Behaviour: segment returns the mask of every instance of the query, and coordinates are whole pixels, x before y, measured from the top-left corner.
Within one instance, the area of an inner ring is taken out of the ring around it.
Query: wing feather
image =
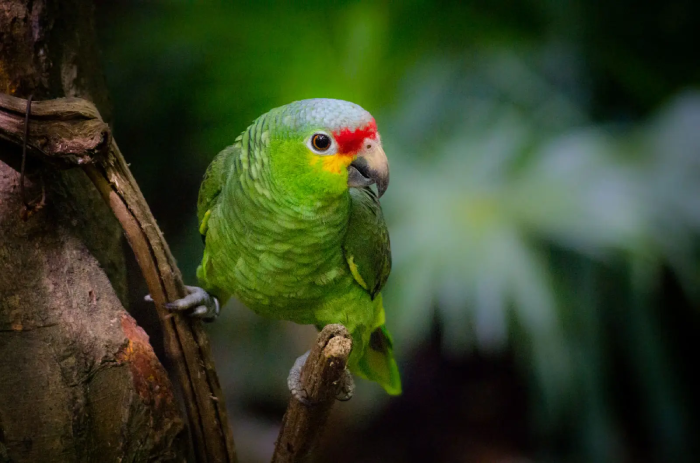
[[[208,227],[208,221],[212,208],[217,204],[219,196],[221,193],[232,163],[239,156],[240,146],[237,142],[236,144],[228,147],[221,151],[213,160],[206,170],[198,195],[197,212],[199,223],[199,230],[203,240],[206,238]]]
[[[350,188],[351,209],[347,232],[344,243],[343,248],[348,265],[356,281],[370,293],[373,300],[387,281],[391,268],[391,252],[389,235],[378,198],[370,187],[365,188]]]

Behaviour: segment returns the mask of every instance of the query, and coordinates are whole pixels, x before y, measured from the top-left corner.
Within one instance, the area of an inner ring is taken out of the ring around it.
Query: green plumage
[[[347,165],[335,171],[332,162],[342,163],[345,158],[325,159],[310,150],[307,141],[315,131],[323,130],[329,133],[347,126],[361,125],[370,115],[356,105],[335,100],[307,100],[273,110],[257,119],[231,146],[219,153],[208,168],[201,186],[198,203],[198,216],[205,245],[204,256],[196,274],[204,288],[224,302],[232,295],[260,315],[321,327],[333,323],[343,323],[353,336],[353,349],[349,362],[350,371],[380,383],[390,394],[399,394],[401,390],[400,378],[392,352],[392,340],[384,325],[384,311],[380,291],[388,277],[391,265],[389,238],[377,195],[369,188],[348,188]]]

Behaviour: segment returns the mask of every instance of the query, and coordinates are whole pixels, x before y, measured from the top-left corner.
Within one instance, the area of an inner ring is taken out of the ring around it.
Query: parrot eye
[[[317,133],[312,136],[311,143],[314,149],[320,152],[325,152],[330,148],[332,143],[331,139],[328,135],[321,133]]]
[[[336,153],[338,148],[337,144],[332,136],[327,132],[319,130],[306,139],[305,143],[309,150],[318,155],[328,156]]]

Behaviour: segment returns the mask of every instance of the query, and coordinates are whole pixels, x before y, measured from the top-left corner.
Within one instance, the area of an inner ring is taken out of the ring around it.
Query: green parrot
[[[380,292],[388,277],[391,266],[390,240],[378,198],[387,190],[389,178],[388,163],[374,119],[367,111],[354,103],[329,99],[310,99],[296,102],[271,110],[257,119],[228,147],[217,155],[206,171],[198,198],[199,230],[206,245],[197,276],[202,288],[190,287],[190,295],[168,306],[172,309],[194,309],[193,314],[205,318],[218,315],[219,307],[233,295],[254,312],[267,317],[314,325],[319,329],[328,324],[342,323],[352,335],[353,347],[348,363],[351,372],[380,384],[391,395],[401,394],[401,381],[392,350],[392,339],[385,326],[385,313]],[[369,187],[375,183],[378,195]]]

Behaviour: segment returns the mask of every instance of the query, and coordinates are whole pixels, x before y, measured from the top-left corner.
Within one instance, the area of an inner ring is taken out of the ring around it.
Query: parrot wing
[[[236,158],[240,150],[240,146],[237,142],[235,145],[227,147],[217,155],[206,170],[199,192],[197,207],[197,211],[199,223],[199,230],[203,240],[205,240],[208,227],[208,220],[210,216],[212,208],[217,204],[220,193],[221,194],[232,160]]]
[[[389,236],[378,198],[370,187],[364,188],[350,188],[351,206],[350,216],[346,235],[343,246],[345,258],[356,281],[370,293],[373,300],[387,281],[391,268],[391,253]]]
[[[209,293],[216,297],[222,306],[230,297],[229,292],[218,287],[211,278],[209,265],[211,254],[210,246],[206,241],[210,218],[220,200],[221,194],[227,181],[231,181],[231,173],[235,166],[236,159],[240,157],[240,146],[238,138],[235,144],[226,148],[217,155],[207,169],[200,187],[197,206],[200,233],[205,246],[202,262],[197,269],[197,277],[201,286]]]
[[[347,232],[343,247],[346,260],[355,279],[370,295],[375,305],[375,318],[370,328],[370,336],[353,371],[363,377],[381,384],[390,395],[399,395],[402,389],[400,376],[394,355],[392,339],[385,325],[385,313],[380,291],[386,282],[391,269],[391,254],[389,237],[379,201],[374,191],[367,187],[362,189],[350,188],[352,204]]]

